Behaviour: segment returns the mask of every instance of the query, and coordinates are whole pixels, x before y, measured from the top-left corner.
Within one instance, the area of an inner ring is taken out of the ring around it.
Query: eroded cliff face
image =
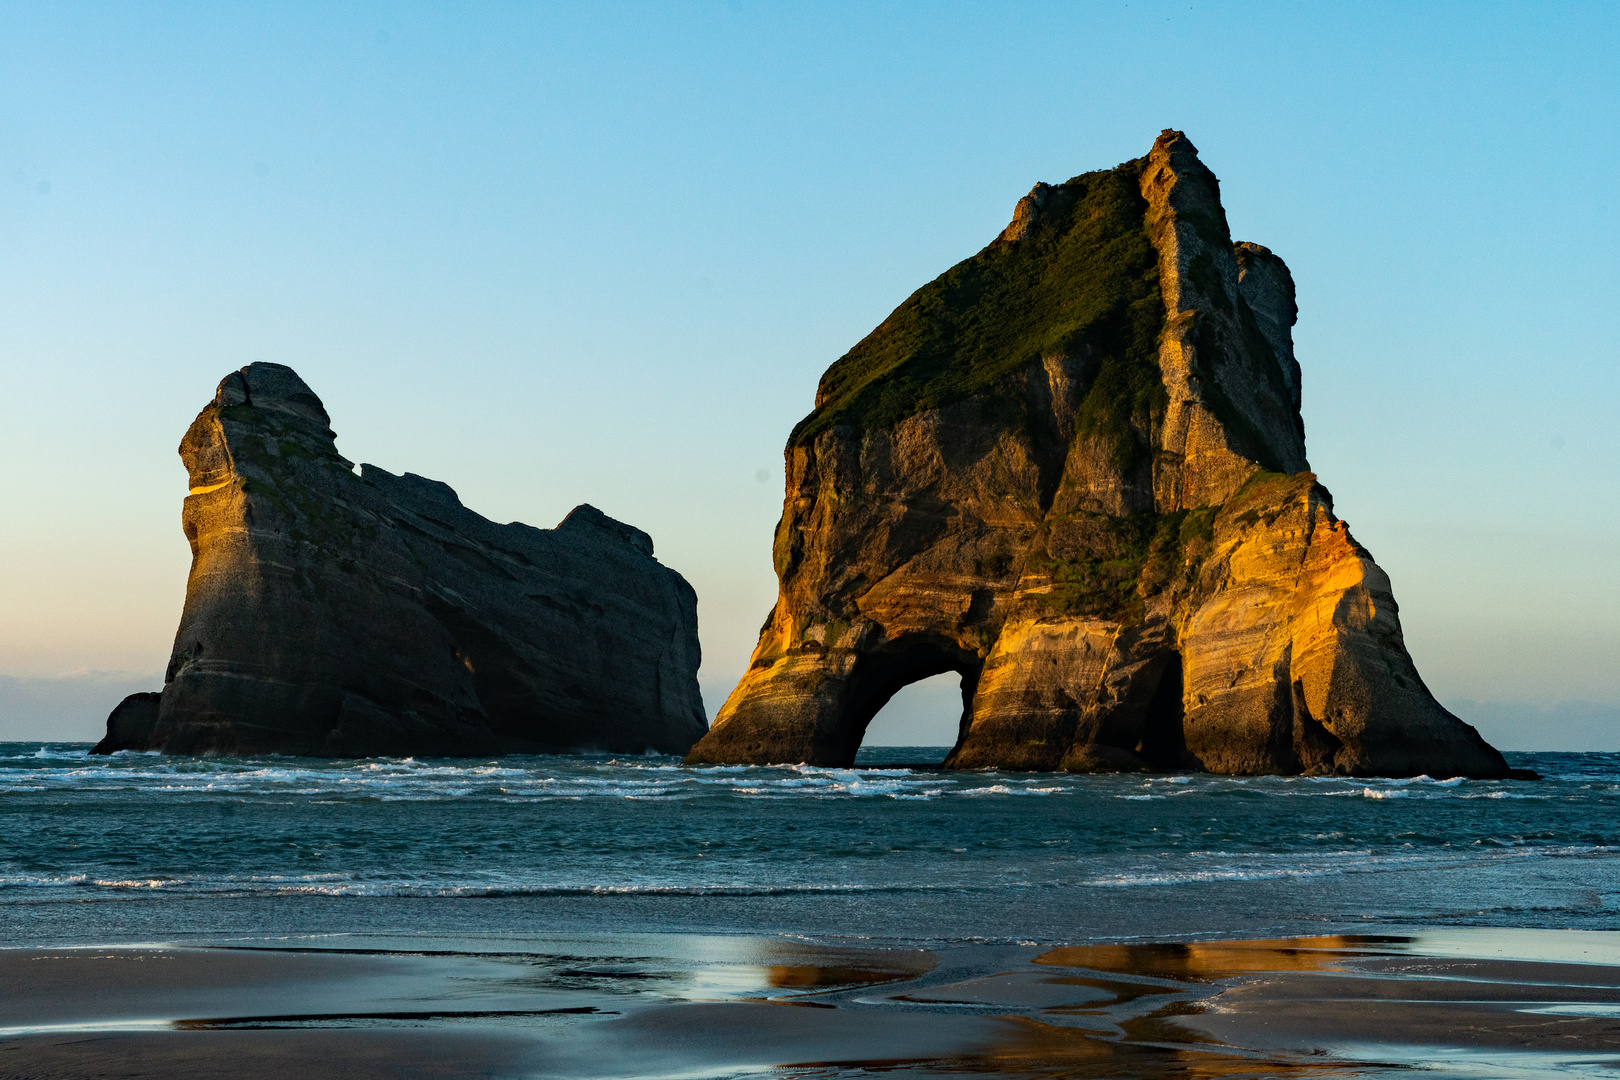
[[[290,368],[261,362],[229,375],[186,433],[179,451],[191,478],[182,523],[194,555],[185,604],[162,695],[137,695],[114,712],[101,750],[156,749],[179,753],[283,753],[326,756],[451,755],[588,750],[683,753],[707,730],[696,678],[699,661],[695,593],[678,573],[656,562],[648,535],[582,504],[554,530],[491,522],[464,507],[448,485],[363,465],[360,475],[339,455],[323,404]]]
[[[789,438],[785,506],[774,544],[780,592],[746,674],[689,761],[851,763],[868,721],[902,685],[948,670],[961,673],[965,708],[948,766],[1088,770],[1199,768],[1224,773],[1507,774],[1502,756],[1432,699],[1406,652],[1388,579],[1332,513],[1330,497],[1308,470],[1291,329],[1296,317],[1293,282],[1283,262],[1261,246],[1231,241],[1216,182],[1184,135],[1166,130],[1146,158],[1030,192],[992,245],[917,292],[823,376],[814,410]]]

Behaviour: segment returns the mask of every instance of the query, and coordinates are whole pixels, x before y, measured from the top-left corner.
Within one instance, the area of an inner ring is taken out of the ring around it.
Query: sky
[[[643,528],[699,594],[703,686],[711,717],[743,670],[775,591],[769,548],[782,497],[782,446],[825,369],[915,289],[993,239],[1028,188],[1144,155],[1162,127],[1185,130],[1218,176],[1234,238],[1265,244],[1288,261],[1298,284],[1307,450],[1340,515],[1391,576],[1412,656],[1438,698],[1506,749],[1620,749],[1620,354],[1610,314],[1620,281],[1620,232],[1611,191],[1620,166],[1620,6],[1600,4],[759,4],[0,4],[0,739],[94,739],[122,693],[159,686],[181,607],[189,552],[178,522],[187,480],[174,448],[222,376],[254,360],[293,365],[324,400],[347,458],[443,479],[484,516],[550,527],[581,501]],[[949,678],[911,689],[875,723],[868,741],[952,742],[959,700]]]

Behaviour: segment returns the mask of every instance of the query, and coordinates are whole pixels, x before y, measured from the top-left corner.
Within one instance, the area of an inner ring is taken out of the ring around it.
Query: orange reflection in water
[[[1062,1077],[1066,1080],[1200,1080],[1204,1078],[1251,1076],[1345,1077],[1357,1075],[1357,1067],[1334,1059],[1302,1060],[1297,1058],[1243,1053],[1180,1031],[1167,1040],[1156,1030],[1153,1043],[1093,1037],[1082,1031],[1025,1018],[1005,1017],[1002,1039],[978,1053],[955,1062],[965,1072],[976,1074],[1009,1074]],[[1176,1046],[1165,1043],[1194,1043],[1204,1044]]]
[[[1035,958],[1035,963],[1186,981],[1206,981],[1245,973],[1264,972],[1337,971],[1347,959],[1400,952],[1410,938],[1357,935],[1326,936],[1262,940],[1076,946],[1055,948]]]
[[[765,967],[766,983],[772,988],[784,989],[797,988],[817,988],[874,985],[917,977],[918,971],[892,968],[887,969],[837,965],[783,965]]]

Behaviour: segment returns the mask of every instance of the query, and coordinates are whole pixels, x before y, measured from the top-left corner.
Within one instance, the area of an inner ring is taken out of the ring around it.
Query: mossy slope
[[[1153,404],[1163,394],[1156,361],[1158,336],[1164,320],[1156,253],[1144,229],[1146,206],[1139,189],[1143,158],[1110,169],[1083,174],[1047,191],[1034,225],[1018,240],[1001,238],[921,288],[824,374],[817,394],[818,407],[795,428],[788,445],[805,445],[820,433],[839,426],[876,427],[983,392],[1036,359],[1053,355],[1078,355],[1091,349],[1101,360],[1094,383],[1078,414],[1081,429],[1105,435],[1129,453],[1136,406]]]

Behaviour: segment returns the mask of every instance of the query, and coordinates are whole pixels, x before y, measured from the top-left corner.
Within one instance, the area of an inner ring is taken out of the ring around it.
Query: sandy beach
[[[1449,930],[1431,933],[1060,947],[961,944],[931,949],[853,947],[785,938],[658,935],[478,939],[334,938],[183,946],[6,950],[0,959],[0,1075],[11,1077],[532,1076],[717,1076],[777,1067],[818,1076],[881,1072],[1058,1076],[1373,1075],[1440,1063],[1462,1076],[1554,1076],[1606,1071],[1620,1064],[1620,934]]]

